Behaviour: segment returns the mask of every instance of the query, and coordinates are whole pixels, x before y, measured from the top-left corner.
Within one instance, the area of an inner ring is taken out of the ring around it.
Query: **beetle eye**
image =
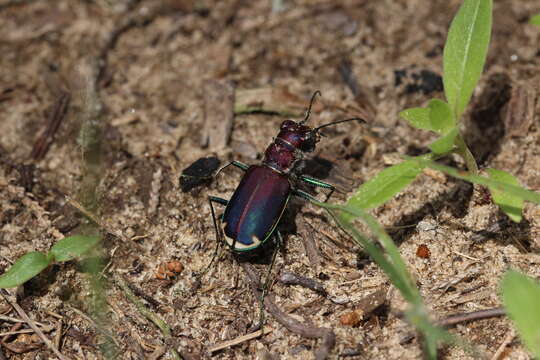
[[[283,121],[280,127],[280,129],[285,129],[290,127],[296,124],[293,120],[287,120]]]
[[[316,135],[311,132],[305,132],[302,137],[301,150],[306,152],[310,152],[314,151],[316,142],[317,142],[317,138]]]

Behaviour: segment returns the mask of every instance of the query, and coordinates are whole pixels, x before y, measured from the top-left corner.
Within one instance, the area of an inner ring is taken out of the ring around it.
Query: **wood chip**
[[[537,96],[535,89],[529,86],[522,86],[518,85],[512,87],[510,99],[503,109],[503,120],[506,136],[515,137],[525,136],[534,119],[535,103]]]
[[[205,121],[201,145],[208,148],[213,151],[225,148],[229,142],[233,125],[235,97],[235,87],[231,81],[223,80],[208,80],[204,86],[205,102],[204,107]]]
[[[234,339],[210,346],[207,350],[211,353],[230,347],[231,347],[267,334],[274,330],[270,328],[263,328],[263,329],[238,337]]]

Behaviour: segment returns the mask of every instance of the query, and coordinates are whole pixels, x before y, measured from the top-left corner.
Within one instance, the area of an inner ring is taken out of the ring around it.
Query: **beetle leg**
[[[249,167],[249,165],[247,165],[241,162],[237,161],[232,161],[218,169],[215,174],[214,177],[218,177],[216,176],[223,170],[228,167],[232,165],[236,167],[242,169],[240,170],[246,171]]]
[[[328,193],[324,202],[327,202],[335,190],[335,187],[332,185],[315,178],[305,175],[299,175],[299,180],[303,181],[309,184],[319,187],[330,189],[330,192]]]
[[[273,252],[271,261],[262,290],[261,294],[260,303],[260,310],[259,327],[262,328],[264,324],[265,317],[264,306],[264,301],[269,289],[271,284],[272,276],[271,277],[273,267],[275,263],[276,257],[277,259],[277,254],[283,244],[283,239],[281,233],[276,228],[275,234],[276,244]]]
[[[313,201],[318,202],[319,200],[315,198],[315,197],[304,191],[299,189],[293,189],[293,195],[303,198],[309,201]]]
[[[220,230],[217,224],[217,220],[214,208],[213,203],[217,203],[225,206],[228,204],[228,200],[221,198],[213,196],[209,196],[208,199],[210,205],[213,222],[214,227],[216,235],[216,245],[214,253],[210,262],[204,270],[197,275],[201,278],[210,268],[217,256],[221,245],[223,243],[221,235],[222,235]]]

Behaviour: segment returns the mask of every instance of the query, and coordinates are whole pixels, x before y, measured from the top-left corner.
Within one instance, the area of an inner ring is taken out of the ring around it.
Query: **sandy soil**
[[[358,185],[404,155],[420,154],[433,139],[429,133],[413,129],[396,114],[405,107],[420,106],[433,97],[442,98],[442,53],[446,31],[461,1],[306,1],[284,1],[284,9],[272,9],[272,1],[141,0],[45,1],[1,0],[0,9],[0,267],[2,271],[27,251],[46,251],[62,237],[83,231],[88,225],[80,212],[66,202],[66,195],[84,202],[88,176],[98,175],[98,212],[104,238],[102,251],[106,260],[104,292],[97,295],[91,277],[78,262],[59,263],[11,293],[30,318],[49,327],[45,333],[69,359],[170,359],[174,348],[186,359],[311,359],[323,340],[297,335],[268,315],[269,334],[209,354],[211,346],[246,335],[258,319],[258,304],[242,266],[225,250],[194,292],[195,274],[211,262],[215,241],[207,195],[229,197],[241,177],[240,170],[228,169],[215,180],[187,192],[180,191],[179,176],[182,170],[201,157],[217,156],[223,164],[233,159],[255,165],[287,114],[302,115],[314,90],[321,90],[310,121],[314,125],[354,116],[367,117],[368,125],[349,123],[325,131],[309,169],[342,189],[332,201],[344,201]],[[510,224],[482,190],[428,170],[405,191],[372,213],[387,227],[398,245],[434,318],[501,306],[497,285],[506,269],[514,267],[532,276],[540,277],[540,207],[526,204],[522,224]],[[271,290],[278,307],[293,318],[315,327],[332,328],[336,341],[328,358],[387,359],[420,359],[421,347],[417,340],[401,341],[411,330],[400,314],[406,305],[381,271],[334,224],[322,210],[299,200],[284,218],[286,245],[273,270],[278,274]],[[526,24],[530,15],[540,12],[540,1],[495,0],[493,36],[485,70],[466,115],[463,131],[482,168],[492,167],[512,172],[526,188],[540,192],[540,28]],[[491,358],[506,338],[508,344],[499,359],[529,359],[506,318],[500,317],[456,325],[451,331],[469,340],[485,358]],[[0,356],[10,359],[50,359],[55,355],[34,333],[3,336]],[[102,130],[100,158],[89,171],[89,159],[83,158],[81,126],[92,121]],[[171,336],[167,336],[135,306],[118,280],[127,282],[138,300],[170,326]],[[288,271],[322,283],[327,295],[299,286],[287,286],[277,279]],[[458,347],[441,348],[441,359],[475,359]],[[353,326],[342,324],[341,316],[355,310],[366,312]],[[0,333],[29,328],[0,317]],[[163,276],[160,265],[173,262],[184,269],[172,277]],[[4,297],[0,299],[0,314],[21,318]],[[262,275],[267,273],[268,265],[264,258],[248,259]],[[379,307],[370,310],[365,297],[375,293]],[[429,258],[417,256],[419,246],[427,245]],[[464,167],[458,158],[448,160],[453,166]],[[247,113],[255,107],[263,112]]]

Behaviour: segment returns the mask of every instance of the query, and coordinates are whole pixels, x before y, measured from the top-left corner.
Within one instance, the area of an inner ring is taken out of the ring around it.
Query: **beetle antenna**
[[[311,109],[316,96],[318,96],[316,95],[322,96],[321,92],[318,90],[316,90],[313,94],[310,101],[309,107],[306,114],[305,118],[299,123],[301,124],[305,123],[309,118],[311,113]]]
[[[325,124],[322,125],[313,129],[313,132],[317,132],[321,129],[325,127],[326,127],[342,123],[352,121],[359,121],[363,123],[367,123],[366,122],[364,119],[357,117],[353,117],[355,118],[343,119],[345,120],[340,120]]]

